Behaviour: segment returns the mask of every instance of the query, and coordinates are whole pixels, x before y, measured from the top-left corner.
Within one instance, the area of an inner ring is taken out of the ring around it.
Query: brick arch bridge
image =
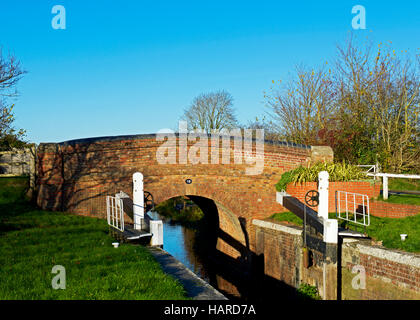
[[[276,202],[276,193],[275,186],[282,173],[310,161],[325,160],[332,160],[332,150],[328,147],[314,147],[280,142],[264,141],[264,167],[262,173],[257,175],[246,175],[246,168],[250,165],[234,163],[234,144],[232,139],[230,147],[231,151],[231,164],[159,164],[157,157],[158,148],[165,142],[156,140],[156,135],[134,135],[83,139],[56,143],[41,143],[37,150],[37,204],[43,209],[63,211],[101,217],[106,217],[105,197],[122,190],[132,196],[132,174],[138,170],[144,174],[144,188],[153,194],[156,204],[173,197],[186,195],[199,200],[207,199],[216,205],[219,216],[219,231],[225,236],[219,237],[217,245],[218,249],[234,258],[242,255],[241,246],[254,251],[254,232],[252,232],[252,218],[262,219],[285,209]],[[174,149],[179,152],[179,136],[175,136],[177,143]],[[196,142],[188,141],[188,149]],[[216,150],[221,154],[223,150],[221,145]],[[186,183],[186,179],[191,179],[191,184]],[[211,140],[208,144],[210,150]]]

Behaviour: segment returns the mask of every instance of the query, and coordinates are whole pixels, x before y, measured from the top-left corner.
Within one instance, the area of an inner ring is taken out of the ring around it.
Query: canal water
[[[289,288],[285,288],[282,284],[272,278],[268,279],[260,272],[242,272],[237,267],[237,262],[229,258],[222,257],[216,249],[216,242],[217,238],[215,227],[211,221],[205,221],[194,228],[172,222],[169,218],[162,216],[155,212],[148,212],[153,219],[163,220],[163,236],[164,242],[163,249],[168,252],[192,271],[222,293],[230,300],[241,302],[246,301],[265,301],[275,299],[294,300],[294,291]],[[248,270],[245,266],[244,270]]]
[[[160,215],[156,212],[149,212],[149,215],[154,219],[162,220],[164,233],[163,234],[163,239],[164,245],[163,249],[169,253],[200,277],[209,283],[211,282],[211,274],[212,270],[209,270],[209,266],[206,266],[205,259],[196,251],[199,251],[197,240],[198,230],[171,221],[171,219]]]

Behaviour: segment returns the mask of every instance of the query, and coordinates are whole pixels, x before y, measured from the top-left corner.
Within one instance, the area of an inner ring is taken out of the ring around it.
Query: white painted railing
[[[420,175],[401,174],[383,173],[378,173],[372,174],[374,173],[369,173],[366,175],[376,177],[382,177],[383,179],[383,187],[382,185],[383,191],[383,198],[384,200],[388,199],[388,178],[396,178],[415,179],[420,179]]]
[[[362,225],[366,227],[370,225],[370,218],[369,199],[368,195],[361,194],[348,192],[344,191],[336,191],[336,210],[337,218],[340,219]]]
[[[363,168],[367,168],[366,173],[372,173],[374,174],[379,173],[379,165],[356,165],[359,167]]]
[[[108,195],[106,199],[107,207],[107,215],[108,225],[119,230],[123,232],[124,230],[124,216],[123,203],[122,199],[118,197],[109,196]]]

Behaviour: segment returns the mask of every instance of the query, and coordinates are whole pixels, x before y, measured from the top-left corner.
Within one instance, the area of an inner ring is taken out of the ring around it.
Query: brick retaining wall
[[[343,191],[368,195],[370,202],[370,214],[374,216],[380,217],[401,218],[420,214],[420,206],[405,204],[397,204],[381,201],[374,200],[379,197],[381,188],[381,183],[372,181],[373,182],[363,181],[337,182],[329,182],[329,212],[335,212],[336,206],[335,191]],[[291,183],[287,185],[286,192],[304,202],[305,194],[310,190],[317,190],[318,188],[316,182],[306,182],[308,183],[297,184]],[[356,202],[361,203],[360,197],[356,197]],[[345,202],[342,200],[342,206],[345,206]],[[313,209],[317,211],[317,206]]]
[[[338,278],[341,284],[341,300],[378,300],[393,299],[416,300],[420,299],[420,254],[411,253],[384,248],[383,246],[372,245],[371,240],[357,240],[349,238],[345,238],[341,247],[341,251],[338,255],[341,260],[340,274]],[[256,255],[264,255],[264,273],[297,289],[301,282],[316,286],[323,297],[323,273],[322,269],[323,261],[319,260],[315,261],[313,265],[308,268],[303,267],[301,248],[303,243],[302,238],[302,228],[295,226],[289,226],[280,222],[255,220],[253,221],[256,238]],[[358,274],[352,272],[355,265],[364,268],[366,276],[365,289],[353,287],[352,283]]]

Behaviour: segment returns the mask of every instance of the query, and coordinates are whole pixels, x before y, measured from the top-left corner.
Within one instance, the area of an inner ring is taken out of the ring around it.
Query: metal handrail
[[[106,199],[107,207],[107,217],[108,225],[109,225],[114,228],[123,232],[124,232],[124,216],[123,203],[122,199],[118,197],[109,196],[108,195]]]
[[[357,224],[362,225],[366,227],[370,225],[370,210],[369,199],[368,195],[336,190],[336,215],[338,219],[340,219]],[[346,202],[345,203],[345,209],[341,205],[342,201]],[[345,199],[341,199],[341,195],[345,195]],[[355,198],[361,198],[360,203]],[[358,221],[358,217],[360,217],[360,220],[363,220],[363,222]],[[349,218],[349,214],[354,216]],[[360,207],[362,208],[362,212],[360,212]],[[343,213],[346,216],[342,216]]]

